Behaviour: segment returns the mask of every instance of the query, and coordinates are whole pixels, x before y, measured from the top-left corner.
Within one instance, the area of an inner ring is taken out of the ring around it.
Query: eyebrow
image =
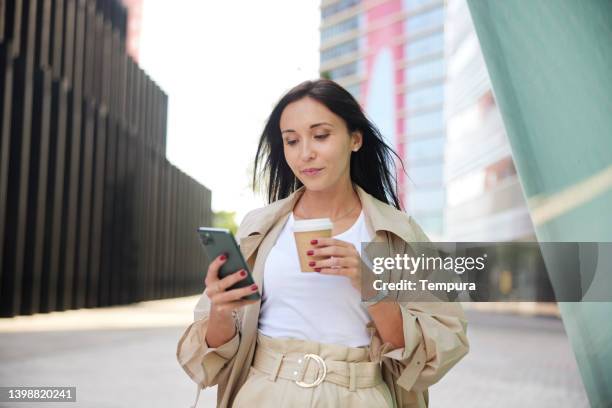
[[[310,126],[310,130],[311,129],[318,126],[324,125],[328,125],[332,127],[334,126],[329,123],[325,122],[319,122],[321,123],[317,123]],[[281,130],[281,134],[288,132],[295,132],[295,130],[291,129]]]

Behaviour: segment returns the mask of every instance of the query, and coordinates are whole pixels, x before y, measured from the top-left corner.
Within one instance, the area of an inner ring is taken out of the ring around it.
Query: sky
[[[238,224],[249,210],[267,205],[265,197],[253,193],[250,187],[253,163],[259,138],[266,120],[274,105],[285,92],[302,81],[319,77],[319,50],[320,0],[282,1],[244,1],[238,2],[187,0],[144,0],[140,47],[139,64],[148,74],[169,96],[167,139],[167,157],[169,161],[212,191],[212,211],[235,211]]]

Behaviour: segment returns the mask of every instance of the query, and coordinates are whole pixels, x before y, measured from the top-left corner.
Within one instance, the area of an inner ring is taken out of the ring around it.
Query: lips
[[[302,173],[303,173],[310,176],[318,174],[323,169],[321,168],[319,169],[315,168],[310,168],[302,171]]]

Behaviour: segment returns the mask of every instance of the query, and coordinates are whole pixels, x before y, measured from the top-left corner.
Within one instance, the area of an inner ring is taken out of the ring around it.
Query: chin
[[[329,183],[319,182],[314,182],[310,181],[310,182],[304,184],[308,190],[313,191],[326,191],[333,187]]]

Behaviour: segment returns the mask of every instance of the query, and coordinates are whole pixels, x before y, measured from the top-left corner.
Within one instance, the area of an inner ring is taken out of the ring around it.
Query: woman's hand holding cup
[[[308,262],[310,267],[322,274],[344,276],[348,278],[351,284],[357,291],[361,291],[361,271],[360,267],[361,259],[360,254],[352,243],[334,238],[321,237],[311,241],[312,248],[305,253],[312,260]],[[325,257],[325,260],[316,260],[321,257]]]

